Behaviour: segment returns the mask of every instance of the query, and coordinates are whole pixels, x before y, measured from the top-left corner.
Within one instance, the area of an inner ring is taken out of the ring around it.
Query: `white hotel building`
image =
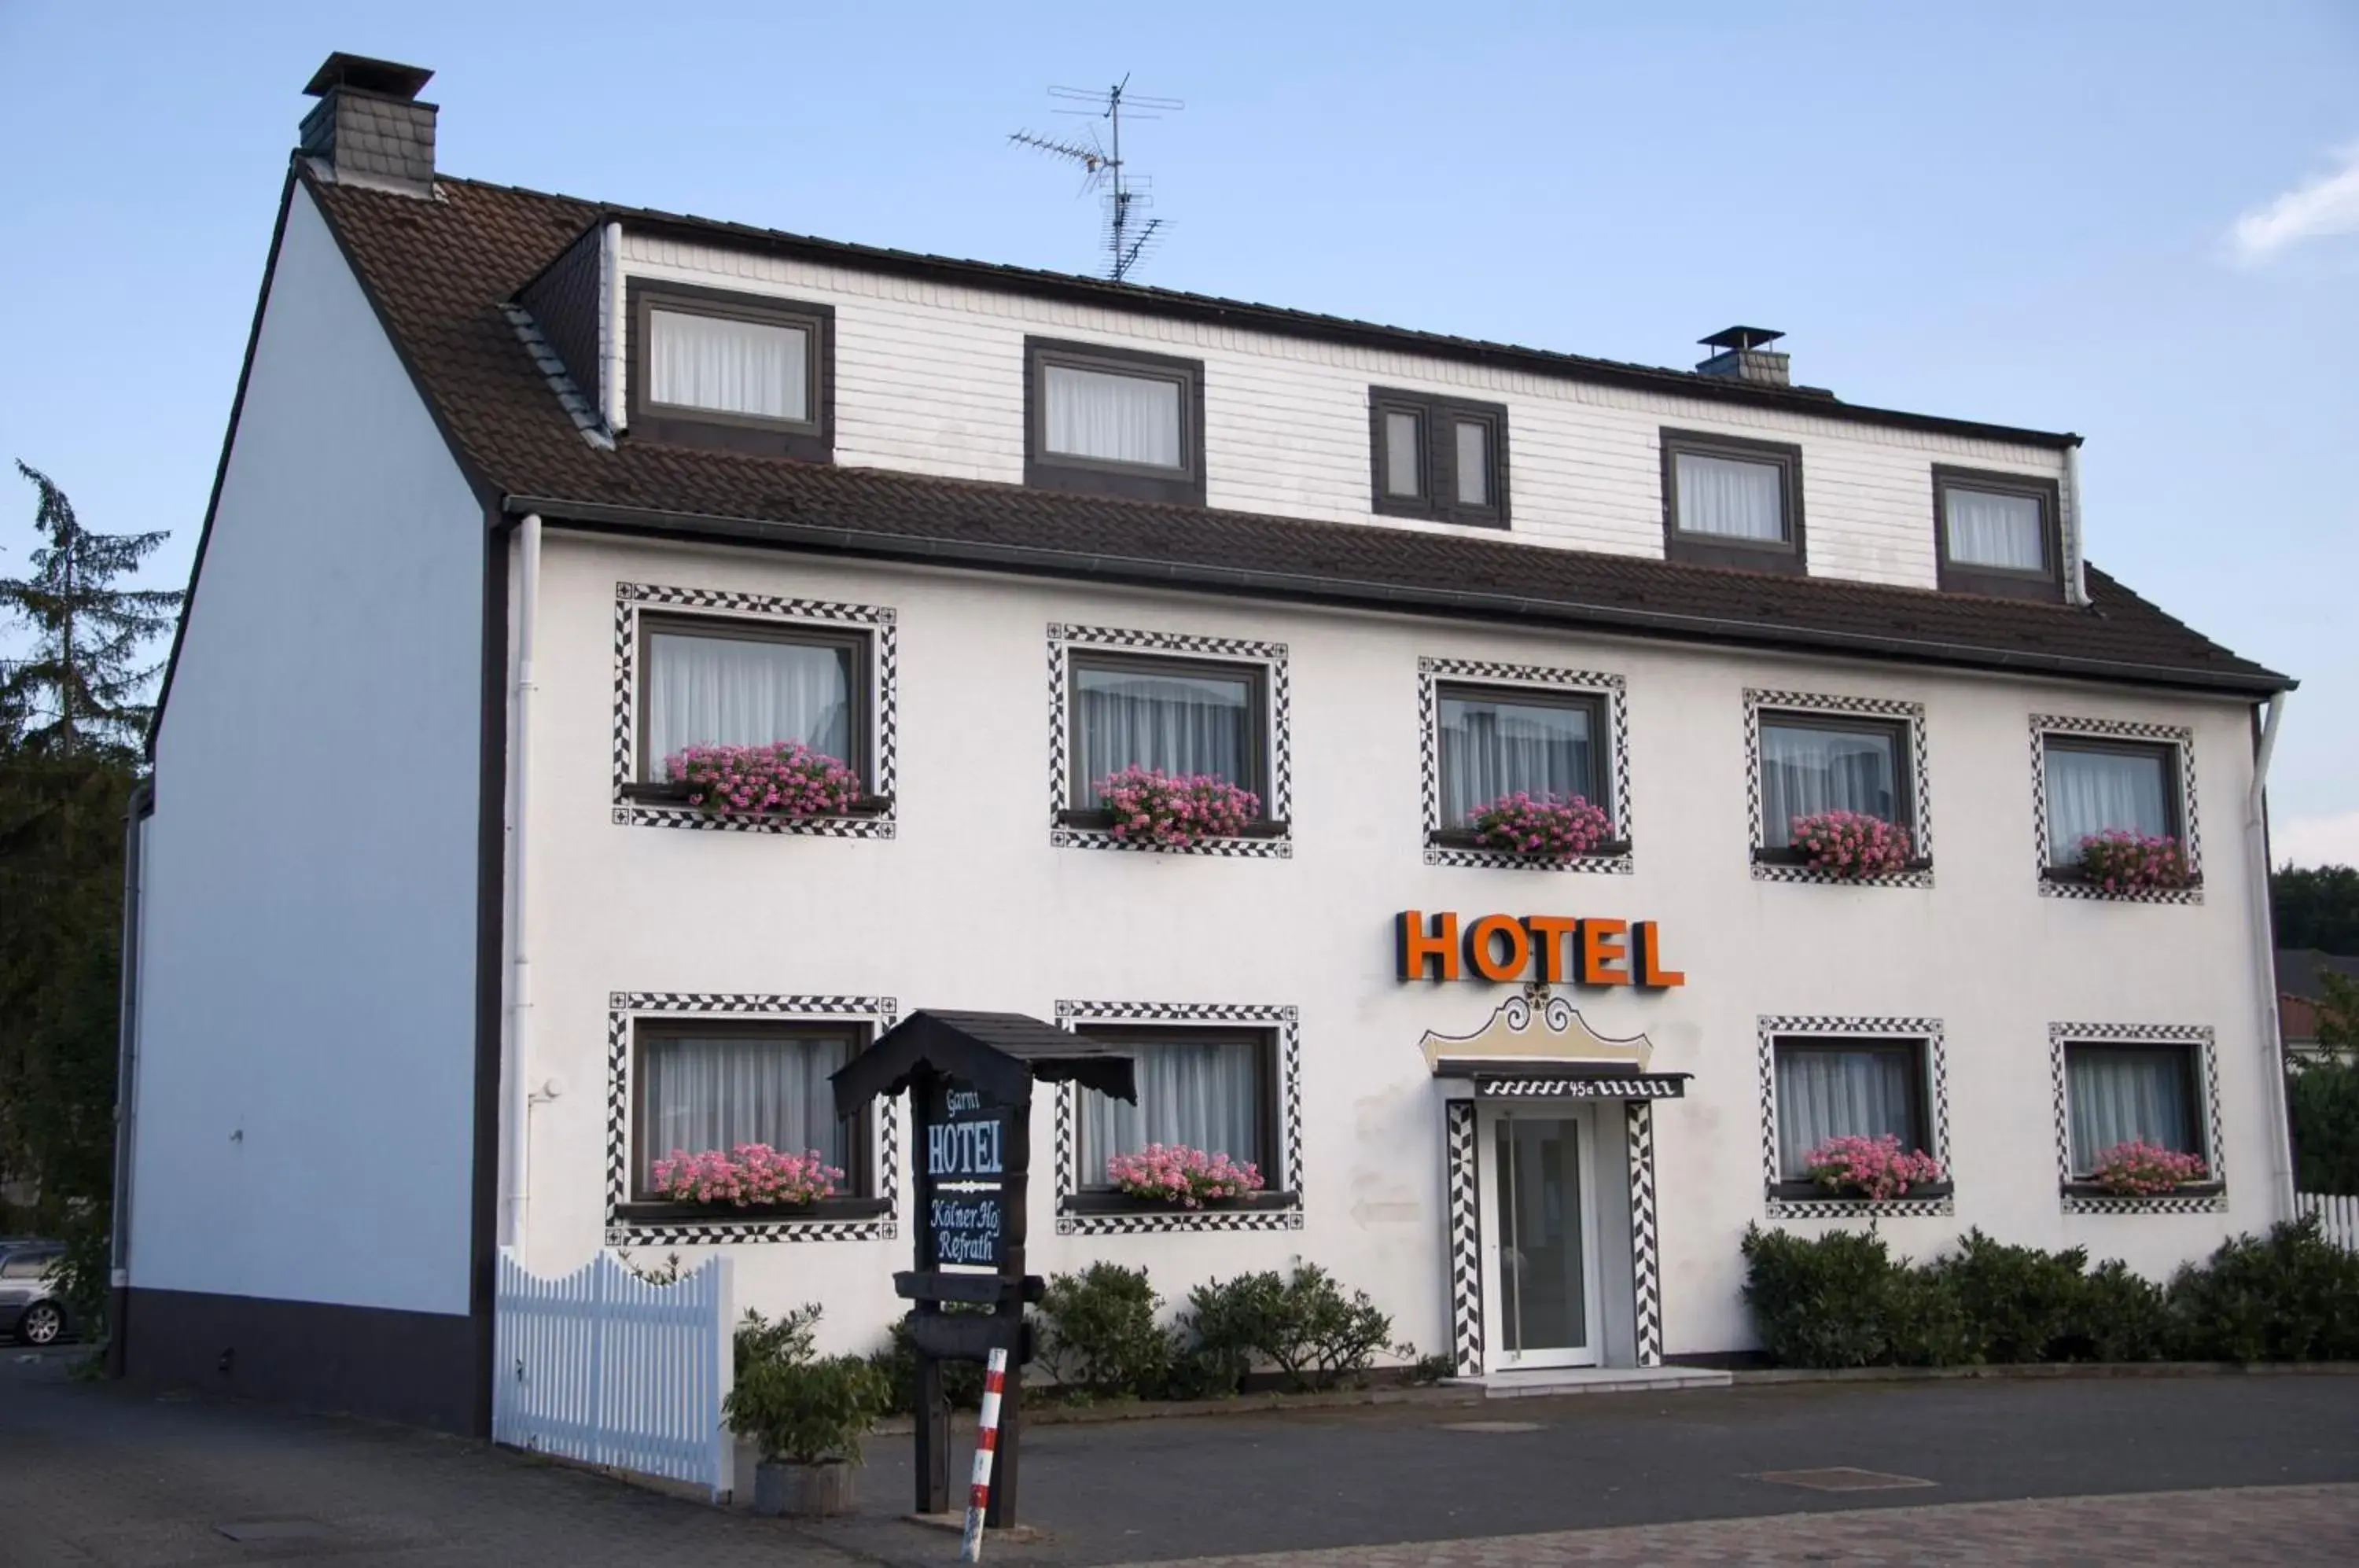
[[[2259,790],[2286,679],[2207,641],[2088,562],[2107,525],[2081,508],[2073,436],[1872,408],[1788,382],[1787,359],[1742,329],[1695,372],[1658,369],[554,197],[440,175],[421,71],[337,56],[292,164],[155,740],[153,811],[138,830],[124,1334],[134,1375],[480,1431],[486,1420],[495,1248],[557,1273],[609,1247],[647,1258],[730,1248],[744,1303],[824,1302],[830,1345],[878,1342],[908,1256],[906,1105],[836,1125],[826,1074],[916,1007],[1013,1011],[1124,1041],[1141,1060],[1136,1114],[1049,1087],[1035,1102],[1031,1268],[1145,1265],[1163,1292],[1299,1258],[1326,1265],[1466,1376],[1722,1358],[1750,1346],[1738,1245],[1747,1225],[1860,1225],[1865,1205],[1797,1184],[1800,1152],[1832,1133],[1891,1133],[1942,1160],[1949,1180],[1879,1209],[1880,1233],[1921,1256],[1969,1228],[2165,1270],[2287,1212]],[[837,818],[715,817],[661,787],[664,757],[686,744],[791,738],[843,757],[867,797]],[[656,1157],[750,1138],[831,1152],[846,1191],[792,1216],[679,1207],[651,1190]],[[1260,799],[1248,833],[1173,852],[1119,844],[1093,812],[1094,779],[1125,762],[1229,777]],[[1154,1137],[1255,1159],[1269,1186],[1242,1206],[1175,1214],[1105,1190],[1106,1154]],[[1593,854],[1536,866],[1473,843],[1466,809],[1517,787],[1582,794],[1613,825]],[[1909,863],[1862,881],[1810,868],[1787,843],[1791,816],[1837,807],[1906,827]],[[2080,836],[2109,827],[2180,839],[2192,882],[2114,898],[2074,877]],[[2158,1199],[2112,1198],[2084,1181],[2095,1149],[2136,1136],[2200,1155],[2213,1180]]]

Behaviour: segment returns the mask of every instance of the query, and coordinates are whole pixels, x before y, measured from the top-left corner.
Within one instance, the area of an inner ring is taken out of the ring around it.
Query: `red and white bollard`
[[[978,1436],[960,1559],[962,1563],[978,1563],[997,1441],[999,1418],[1008,1356],[1005,1348],[995,1348],[988,1353],[984,1389],[978,1416]]]

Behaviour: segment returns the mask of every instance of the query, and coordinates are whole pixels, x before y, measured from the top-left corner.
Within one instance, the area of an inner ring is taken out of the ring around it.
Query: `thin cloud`
[[[2293,245],[2314,238],[2359,233],[2359,143],[2342,150],[2340,168],[2296,187],[2237,217],[2227,238],[2239,259],[2248,265],[2265,262]]]

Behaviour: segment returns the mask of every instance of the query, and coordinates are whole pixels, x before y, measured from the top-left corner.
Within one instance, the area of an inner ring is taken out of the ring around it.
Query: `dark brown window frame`
[[[661,760],[649,756],[651,697],[655,683],[653,637],[664,632],[808,647],[848,648],[852,654],[850,757],[842,759],[867,784],[874,781],[874,735],[875,695],[873,686],[875,653],[871,634],[864,630],[753,621],[732,617],[647,613],[640,615],[634,670],[636,691],[632,694],[636,729],[634,768],[636,782],[643,786],[666,783],[658,772]]]
[[[1201,506],[1206,502],[1203,362],[1116,347],[1027,335],[1024,344],[1025,485],[1032,487]],[[1181,386],[1180,408],[1182,467],[1178,470],[1050,453],[1047,446],[1045,374],[1052,364],[1114,375],[1174,380]]]
[[[1369,392],[1372,512],[1381,515],[1502,528],[1510,527],[1509,413],[1506,405],[1457,398],[1383,387],[1372,387]],[[1386,486],[1386,414],[1396,412],[1413,414],[1420,422],[1419,470],[1423,494],[1413,499],[1390,495]],[[1462,420],[1483,423],[1489,430],[1488,506],[1474,506],[1457,501],[1455,424]]]
[[[1590,715],[1593,773],[1582,797],[1613,815],[1612,784],[1614,760],[1610,754],[1610,729],[1605,695],[1598,692],[1441,679],[1435,683],[1433,724],[1436,751],[1435,773],[1437,794],[1442,792],[1446,753],[1440,745],[1442,703],[1451,699],[1517,703],[1531,706],[1582,709]],[[1617,833],[1623,825],[1617,821],[1613,824]]]
[[[2079,1168],[2071,1154],[2071,1062],[2075,1053],[2112,1051],[2150,1053],[2168,1051],[2178,1053],[2187,1111],[2190,1140],[2195,1147],[2190,1151],[2204,1161],[2207,1171],[2217,1162],[2209,1138],[2209,1108],[2202,1095],[2201,1047],[2192,1041],[2181,1040],[2141,1040],[2093,1039],[2063,1040],[2066,1158],[2071,1182],[2085,1182],[2093,1172]]]
[[[1931,1148],[1934,1126],[1930,1091],[1930,1043],[1923,1039],[1906,1036],[1858,1036],[1793,1035],[1774,1037],[1771,1046],[1771,1094],[1780,1094],[1777,1070],[1785,1056],[1794,1051],[1832,1054],[1886,1052],[1902,1054],[1908,1067],[1909,1101],[1913,1117],[1912,1137],[1904,1139],[1904,1151],[1921,1150],[1947,1163],[1944,1151]],[[1785,1175],[1781,1166],[1777,1186],[1806,1186],[1815,1192],[1815,1184]],[[1777,1105],[1780,1127],[1785,1125],[1785,1108],[1781,1096]],[[1798,1191],[1793,1196],[1810,1195]]]
[[[1788,574],[1808,574],[1801,446],[1663,426],[1658,432],[1666,560],[1676,562]],[[1691,533],[1680,528],[1676,457],[1684,452],[1778,466],[1787,538],[1776,543],[1746,541],[1725,536]]]
[[[2050,825],[2049,844],[2041,846],[2049,874],[2078,874],[2078,861],[2055,861],[2052,825],[2055,820],[2053,756],[2057,750],[2158,757],[2163,769],[2163,794],[2166,820],[2166,835],[2184,844],[2186,840],[2184,782],[2182,772],[2187,761],[2180,746],[2169,741],[2147,741],[2048,732],[2041,734],[2041,787],[2050,797],[2041,802],[2044,819]]]
[[[658,1017],[637,1019],[632,1029],[629,1121],[632,1140],[628,1155],[627,1188],[630,1205],[667,1204],[670,1202],[647,1187],[645,1171],[650,1162],[644,1052],[648,1041],[680,1038],[808,1039],[820,1036],[841,1038],[848,1042],[847,1061],[869,1048],[875,1029],[867,1024],[832,1019]],[[875,1198],[875,1180],[871,1118],[864,1111],[850,1119],[844,1164],[846,1189],[838,1199],[864,1203]],[[762,1211],[745,1211],[748,1218],[767,1217]]]
[[[1933,517],[1937,548],[1937,582],[1940,591],[2062,603],[2065,597],[2060,485],[2056,481],[2025,475],[1936,464],[1932,468]],[[1947,517],[1948,493],[1952,488],[2030,497],[2038,501],[2042,509],[2044,551],[2049,564],[2045,571],[2032,572],[1955,561],[1951,555]]]
[[[1897,825],[1907,828],[1913,844],[1920,834],[1914,785],[1916,726],[1904,719],[1875,714],[1854,714],[1810,709],[1764,707],[1757,709],[1756,723],[1762,735],[1754,765],[1766,775],[1768,747],[1765,734],[1772,727],[1813,729],[1851,734],[1882,730],[1898,736],[1894,758]],[[1760,780],[1761,817],[1758,826],[1764,846],[1769,840],[1766,778]],[[1777,859],[1786,854],[1784,848],[1756,851],[1756,858]]]
[[[1275,1029],[1230,1025],[1171,1025],[1082,1024],[1074,1031],[1096,1041],[1117,1044],[1123,1041],[1232,1041],[1248,1044],[1256,1051],[1256,1073],[1260,1101],[1255,1121],[1259,1151],[1247,1155],[1230,1149],[1232,1159],[1251,1159],[1267,1183],[1264,1196],[1281,1191],[1280,1176],[1290,1183],[1293,1175],[1275,1168],[1283,1149],[1278,1047]],[[1113,1192],[1109,1185],[1089,1182],[1082,1174],[1090,1164],[1084,1141],[1085,1119],[1077,1116],[1074,1136],[1076,1192],[1085,1194]]]
[[[634,278],[626,282],[625,301],[630,333],[625,433],[633,439],[825,463],[832,461],[834,374],[833,308],[830,305]],[[658,307],[679,312],[745,322],[800,328],[810,333],[807,405],[814,418],[795,421],[656,403],[647,397],[652,311]]]
[[[1270,678],[1268,665],[1256,660],[1175,657],[1078,648],[1071,648],[1067,659],[1067,750],[1066,804],[1069,811],[1082,811],[1085,788],[1078,731],[1081,721],[1080,679],[1084,669],[1147,671],[1233,679],[1243,671],[1248,678],[1252,697],[1249,722],[1253,743],[1251,779],[1231,781],[1256,795],[1261,813],[1256,822],[1269,822],[1271,745],[1269,731]]]

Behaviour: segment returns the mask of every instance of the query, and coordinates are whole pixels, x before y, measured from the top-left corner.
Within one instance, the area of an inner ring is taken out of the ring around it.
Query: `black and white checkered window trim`
[[[1933,859],[1933,836],[1924,706],[1917,702],[1787,691],[1747,689],[1744,691],[1750,844],[1755,853],[1766,848],[1761,722],[1763,711],[1873,718],[1901,723],[1905,729],[1913,791],[1913,822],[1908,823],[1912,857],[1929,862]],[[1757,881],[1886,887],[1930,888],[1935,884],[1931,867],[1859,878],[1804,866],[1766,865],[1754,859],[1751,876]]]
[[[876,1036],[893,1027],[898,1006],[892,996],[650,992],[615,992],[609,996],[605,1242],[610,1247],[893,1240],[897,1236],[900,1099],[879,1099],[870,1105],[871,1191],[889,1206],[881,1217],[837,1220],[715,1217],[690,1222],[634,1222],[622,1214],[628,1200],[631,1165],[633,1040],[636,1024],[644,1019],[715,1017],[794,1021],[865,1021]]]
[[[1093,1025],[1129,1023],[1190,1026],[1246,1025],[1275,1030],[1282,1167],[1263,1172],[1267,1190],[1292,1192],[1295,1201],[1288,1207],[1080,1214],[1063,1213],[1067,1202],[1079,1192],[1079,1088],[1070,1081],[1057,1086],[1054,1182],[1058,1236],[1160,1234],[1172,1232],[1300,1230],[1303,1226],[1302,1099],[1298,1009],[1290,1005],[1059,1000],[1055,1008],[1058,1026],[1071,1029]]]
[[[2090,737],[2159,745],[2176,748],[2174,773],[2180,795],[2180,821],[2182,825],[2182,846],[2190,877],[2201,878],[2201,855],[2194,764],[2193,731],[2190,727],[2038,713],[2029,717],[2035,828],[2035,877],[2041,897],[2158,904],[2199,905],[2204,901],[2201,883],[2179,888],[2143,888],[2110,893],[2084,883],[2049,879],[2049,815],[2046,760],[2049,736]]]
[[[1542,691],[1571,692],[1598,698],[1606,718],[1612,839],[1627,843],[1633,839],[1631,789],[1628,764],[1626,681],[1620,674],[1489,661],[1420,657],[1418,662],[1423,818],[1424,864],[1437,866],[1629,874],[1633,869],[1632,854],[1590,855],[1540,862],[1495,850],[1436,845],[1430,840],[1441,825],[1438,685],[1453,682],[1500,688],[1527,687]]]
[[[1048,668],[1050,701],[1049,795],[1049,841],[1056,847],[1191,855],[1237,858],[1292,858],[1291,832],[1273,837],[1217,838],[1173,850],[1114,838],[1108,831],[1067,826],[1060,818],[1069,804],[1069,757],[1072,741],[1068,648],[1082,648],[1259,664],[1266,670],[1269,776],[1266,813],[1274,822],[1291,822],[1291,780],[1288,654],[1287,644],[1053,623],[1048,626]]]
[[[1757,1057],[1765,1199],[1767,1217],[1800,1219],[1953,1214],[1952,1197],[1900,1197],[1881,1202],[1855,1198],[1782,1199],[1775,1192],[1781,1179],[1778,1157],[1778,1113],[1775,1065],[1776,1045],[1779,1040],[1851,1036],[1922,1045],[1928,1103],[1930,1155],[1939,1161],[1953,1185],[1956,1178],[1949,1149],[1945,1044],[1942,1019],[1919,1017],[1857,1017],[1797,1015],[1759,1018]]]
[[[615,593],[612,822],[617,825],[846,838],[887,839],[895,837],[897,808],[889,808],[874,816],[799,818],[749,814],[719,814],[696,808],[634,803],[625,791],[636,779],[639,618],[644,610],[679,611],[702,618],[752,620],[766,626],[802,624],[832,629],[867,627],[874,655],[868,661],[875,717],[873,760],[848,759],[873,794],[891,798],[897,789],[897,655],[896,612],[890,607],[617,582]]]
[[[2067,1214],[2176,1214],[2223,1213],[2228,1209],[2218,1073],[2213,1029],[2204,1026],[2057,1022],[2049,1026],[2055,1147],[2061,1210]],[[2204,1157],[2211,1180],[2223,1185],[2218,1192],[2139,1196],[2079,1195],[2067,1191],[2073,1183],[2070,1143],[2070,1114],[2066,1049],[2075,1043],[2120,1044],[2182,1043],[2193,1048],[2200,1059],[2195,1077],[2204,1104],[2199,1108],[2207,1140]]]

